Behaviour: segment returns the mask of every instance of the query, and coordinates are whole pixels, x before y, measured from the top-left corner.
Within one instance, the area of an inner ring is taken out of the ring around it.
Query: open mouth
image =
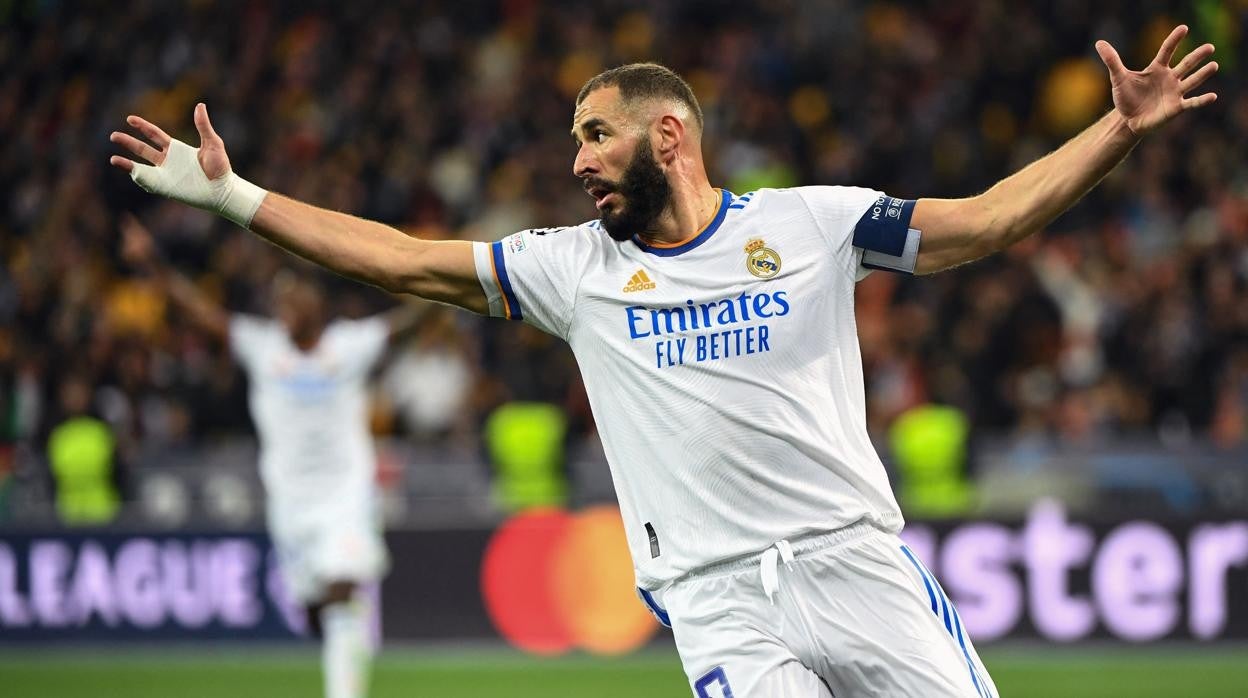
[[[600,210],[608,203],[615,194],[611,189],[600,186],[585,186],[587,193],[595,199],[596,208]]]

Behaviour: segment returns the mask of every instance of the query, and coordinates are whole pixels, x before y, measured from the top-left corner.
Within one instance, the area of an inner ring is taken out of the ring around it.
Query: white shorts
[[[371,516],[330,516],[326,515],[294,521],[271,521],[269,528],[285,585],[294,599],[303,604],[317,603],[325,594],[330,584],[341,581],[364,583],[378,580],[386,573],[389,563],[382,532]]]
[[[954,608],[935,579],[898,537],[861,523],[832,533],[779,542],[763,554],[715,565],[674,582],[646,601],[658,601],[670,620],[682,662],[696,698],[852,698],[862,696],[997,697],[996,688],[973,647]]]

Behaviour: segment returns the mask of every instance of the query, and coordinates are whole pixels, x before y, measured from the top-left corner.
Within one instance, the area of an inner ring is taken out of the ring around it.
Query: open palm
[[[129,125],[137,130],[149,140],[150,144],[123,132],[113,132],[110,136],[111,141],[123,146],[134,155],[148,161],[157,168],[163,165],[173,139],[162,129],[139,116],[131,115],[126,120]],[[195,155],[205,176],[210,180],[217,180],[232,171],[223,140],[214,130],[209,119],[206,106],[201,103],[196,106],[193,119],[200,136],[200,145]],[[132,172],[135,162],[120,156],[112,156],[109,162],[127,172]]]
[[[118,155],[110,156],[110,163],[128,173],[137,185],[144,190],[223,216],[243,227],[248,227],[268,192],[234,175],[223,141],[212,127],[205,104],[200,103],[195,106],[194,120],[200,139],[200,146],[196,148],[172,137],[156,125],[136,115],[127,116],[127,124],[137,130],[146,140],[116,130],[110,136],[110,140],[128,150],[135,160]]]
[[[1204,44],[1188,54],[1176,65],[1171,67],[1170,62],[1178,45],[1188,32],[1186,25],[1180,25],[1173,30],[1163,42],[1154,60],[1141,71],[1132,71],[1125,68],[1116,50],[1106,41],[1098,41],[1095,48],[1109,70],[1115,107],[1135,134],[1143,135],[1159,127],[1185,110],[1201,107],[1216,101],[1216,93],[1207,93],[1193,97],[1184,96],[1201,85],[1218,70],[1217,62],[1207,63],[1196,70],[1214,51],[1213,44]]]

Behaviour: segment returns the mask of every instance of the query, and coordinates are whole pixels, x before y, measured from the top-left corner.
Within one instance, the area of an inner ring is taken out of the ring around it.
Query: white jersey
[[[345,516],[367,516],[374,500],[375,454],[367,423],[366,378],[384,351],[389,332],[385,319],[341,320],[328,324],[316,346],[306,354],[293,344],[280,321],[235,314],[230,323],[228,343],[250,378],[249,405],[260,440],[260,473],[267,492],[270,522],[303,521],[328,510]]]
[[[891,533],[901,529],[903,519],[866,428],[864,382],[854,313],[854,283],[867,275],[863,250],[854,246],[855,225],[869,210],[896,218],[895,201],[867,188],[805,187],[759,191],[738,197],[724,190],[718,214],[698,235],[675,247],[613,241],[596,220],[576,227],[522,231],[495,243],[475,245],[476,268],[494,315],[526,321],[569,342],[578,361],[614,479],[639,586],[652,590],[706,565],[762,551],[781,539],[841,528],[863,520]],[[911,265],[917,252],[917,235],[904,246]],[[873,250],[868,260],[889,265]]]

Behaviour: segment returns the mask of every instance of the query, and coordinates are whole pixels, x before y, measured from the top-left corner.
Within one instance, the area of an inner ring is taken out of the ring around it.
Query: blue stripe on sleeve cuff
[[[491,244],[491,251],[494,269],[503,297],[505,309],[505,316],[509,319],[522,320],[523,316],[520,305],[512,287],[505,264],[505,260],[501,241],[497,241]]]

